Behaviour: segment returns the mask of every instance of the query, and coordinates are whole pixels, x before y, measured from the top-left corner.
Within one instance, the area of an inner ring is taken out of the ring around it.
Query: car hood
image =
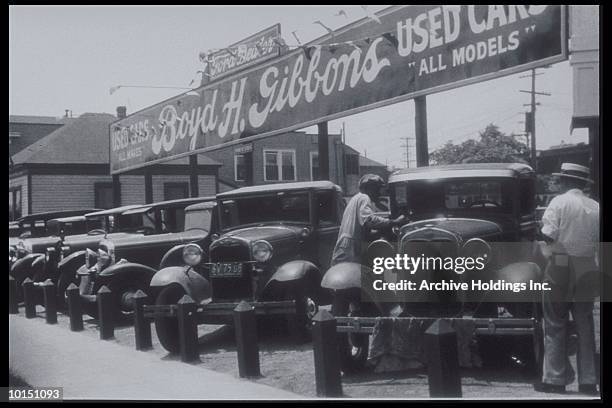
[[[220,238],[213,243],[214,247],[222,244],[224,240],[237,240],[245,242],[251,242],[259,240],[265,240],[272,244],[276,242],[290,240],[297,240],[303,227],[284,225],[256,225],[258,226],[247,227],[234,230],[222,234]]]
[[[131,237],[141,237],[144,235],[139,233],[120,232],[115,233],[93,235],[85,234],[66,236],[63,242],[64,245],[69,246],[71,252],[77,250],[88,248],[91,249],[96,249],[99,242],[105,239],[121,239]]]
[[[26,241],[32,245],[32,253],[44,253],[48,247],[53,247],[57,245],[57,244],[61,242],[61,238],[56,236],[51,236],[47,237],[31,238],[25,239],[22,241]]]
[[[417,238],[430,239],[435,238],[436,232],[441,230],[447,231],[456,236],[461,240],[466,240],[475,237],[485,238],[484,239],[498,235],[502,233],[502,228],[498,223],[488,220],[465,218],[437,218],[414,222],[403,226],[400,231],[400,236],[404,237],[409,233],[411,238]]]
[[[201,240],[205,238],[209,235],[209,232],[201,229],[193,229],[193,230],[171,233],[148,235],[141,235],[127,234],[123,236],[110,236],[113,234],[109,234],[106,239],[110,241],[114,244],[115,249],[118,254],[122,251],[137,247],[153,246],[157,244],[169,245],[172,246]]]

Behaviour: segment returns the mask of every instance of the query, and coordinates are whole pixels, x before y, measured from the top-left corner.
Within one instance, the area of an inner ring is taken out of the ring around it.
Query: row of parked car
[[[256,303],[295,300],[295,309],[284,317],[287,327],[295,336],[308,337],[311,319],[322,305],[332,305],[332,313],[341,316],[389,315],[395,304],[368,298],[361,289],[363,268],[373,256],[392,256],[410,251],[409,242],[451,243],[458,252],[487,252],[492,278],[499,270],[504,277],[511,276],[513,270],[521,270],[521,279],[533,279],[539,274],[539,267],[529,259],[514,259],[508,254],[493,254],[489,241],[535,241],[535,175],[529,166],[518,164],[488,164],[447,166],[403,170],[390,175],[388,190],[391,216],[406,215],[411,221],[402,227],[387,231],[374,231],[367,239],[371,242],[361,264],[346,263],[328,267],[346,202],[340,187],[328,181],[285,183],[241,188],[214,196],[176,200],[97,211],[85,210],[68,214],[52,214],[25,217],[12,228],[22,236],[9,238],[9,266],[11,275],[20,283],[28,277],[39,283],[51,278],[57,284],[60,304],[65,304],[65,290],[72,283],[78,285],[87,313],[95,317],[96,292],[106,284],[115,297],[119,318],[126,319],[132,314],[134,293],[142,289],[159,305],[173,305],[186,294],[202,305],[217,304],[231,309],[242,300]],[[343,365],[347,368],[363,365],[367,356],[367,335],[346,333],[340,336]],[[178,351],[178,334],[176,317],[159,315],[154,322],[160,342],[170,352]],[[482,307],[481,314],[497,317],[496,308]],[[515,314],[532,312],[514,306]],[[210,323],[219,323],[218,316],[212,316]],[[28,228],[38,222],[38,230]]]

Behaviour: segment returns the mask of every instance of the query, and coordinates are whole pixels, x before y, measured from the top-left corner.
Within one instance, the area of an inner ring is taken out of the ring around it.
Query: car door
[[[326,271],[329,267],[333,250],[337,240],[341,218],[344,207],[343,201],[335,191],[331,190],[324,190],[315,192],[314,202],[316,203],[316,210],[318,223],[315,236],[316,240],[318,264],[322,272]]]

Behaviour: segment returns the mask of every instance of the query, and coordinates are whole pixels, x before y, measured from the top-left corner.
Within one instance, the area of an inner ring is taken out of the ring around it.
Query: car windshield
[[[437,180],[433,181],[427,180],[420,180],[393,184],[392,205],[393,213],[407,214],[419,218],[423,218],[443,216],[450,216],[458,214],[468,216],[473,213],[512,213],[512,179],[475,179],[471,178],[462,180],[458,179]]]
[[[199,209],[197,210],[190,210],[185,213],[185,231],[193,229],[200,229],[208,231],[212,230],[211,229],[212,217],[212,209]]]
[[[60,236],[61,235],[73,235],[82,234],[87,232],[86,223],[82,219],[77,221],[71,221],[59,222],[51,221],[47,223],[47,231],[52,235]]]
[[[109,231],[107,227],[107,218],[104,216],[98,216],[94,217],[87,217],[86,222],[87,227],[87,231],[97,230],[102,229],[106,231]]]
[[[222,228],[230,228],[241,225],[257,223],[272,222],[287,222],[310,223],[309,210],[309,201],[307,192],[301,192],[299,193],[280,193],[264,196],[238,198],[231,200],[222,201],[220,205]]]

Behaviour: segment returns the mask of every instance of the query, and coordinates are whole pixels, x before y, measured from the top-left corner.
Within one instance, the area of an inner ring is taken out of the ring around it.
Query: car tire
[[[296,314],[287,315],[287,327],[289,335],[295,340],[300,343],[304,343],[310,341],[312,337],[312,319],[319,310],[319,306],[312,296],[300,293],[289,297],[296,302]]]
[[[155,317],[154,323],[157,335],[161,345],[170,353],[175,354],[179,353],[180,349],[179,340],[178,319],[175,317]],[[181,298],[186,294],[185,290],[178,284],[171,284],[161,290],[155,301],[155,305],[159,306],[164,305],[176,305]]]
[[[78,286],[78,281],[75,275],[77,271],[72,271],[70,272],[65,272],[61,274],[58,280],[57,287],[57,292],[58,296],[57,301],[57,305],[59,310],[67,310],[68,305],[67,300],[67,296],[66,292],[68,287],[72,283]]]
[[[138,290],[140,290],[146,293],[149,288],[149,281],[148,281],[142,277],[134,277],[132,278],[112,279],[107,285],[113,295],[114,300],[116,317],[118,323],[131,322],[133,319],[133,297]]]
[[[337,337],[341,368],[344,373],[352,373],[360,371],[364,369],[367,361],[369,346],[369,334],[361,333],[338,333]],[[365,313],[359,311],[360,307],[353,307],[353,305],[357,305],[359,302],[344,296],[335,296],[332,305],[332,316],[356,316],[365,315]],[[358,312],[352,312],[355,308]]]

